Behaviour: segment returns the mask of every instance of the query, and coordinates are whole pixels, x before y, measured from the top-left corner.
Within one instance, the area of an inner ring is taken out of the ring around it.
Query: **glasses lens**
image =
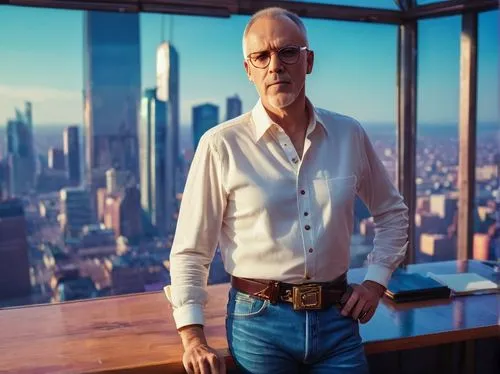
[[[268,65],[270,56],[268,52],[260,52],[258,53],[252,54],[250,55],[250,59],[252,63],[255,67],[262,68],[266,67]]]
[[[280,50],[278,54],[280,59],[283,63],[292,64],[296,63],[298,59],[300,52],[300,48],[298,47],[285,47]]]

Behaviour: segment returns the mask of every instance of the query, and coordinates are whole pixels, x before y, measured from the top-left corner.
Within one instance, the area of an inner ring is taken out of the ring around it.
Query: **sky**
[[[0,6],[0,125],[13,117],[15,107],[22,107],[25,101],[33,101],[34,125],[82,123],[83,49],[83,11],[6,6]],[[315,105],[354,117],[366,125],[379,124],[394,125],[396,116],[396,58],[397,26],[305,19],[311,49],[315,51],[315,66],[306,83],[307,94]],[[164,39],[170,39],[180,54],[180,77],[181,125],[190,125],[192,105],[208,102],[220,105],[220,121],[225,117],[225,98],[236,93],[242,98],[244,111],[250,110],[258,98],[255,89],[247,79],[243,67],[241,47],[241,35],[249,16],[217,18],[152,14],[140,14],[140,24],[142,89],[155,86],[155,58],[157,45]],[[461,20],[459,16],[420,21],[419,26],[418,85],[418,124],[449,124],[458,122],[459,57]],[[483,122],[499,122],[499,10],[481,14],[479,18],[478,72],[478,121]],[[326,2],[365,6],[373,4],[373,0],[331,0]],[[380,0],[379,4],[395,10],[392,0]],[[173,34],[168,33],[169,22],[173,22]],[[162,35],[162,19],[166,25],[166,32]]]

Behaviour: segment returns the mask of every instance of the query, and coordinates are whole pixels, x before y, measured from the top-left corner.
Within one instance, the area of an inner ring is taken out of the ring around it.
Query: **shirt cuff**
[[[201,304],[186,304],[176,308],[173,304],[171,294],[171,290],[170,286],[165,286],[164,291],[167,299],[171,304],[173,308],[173,316],[177,329],[189,325],[195,324],[204,325],[204,317],[203,308]]]
[[[364,280],[369,280],[378,283],[387,288],[390,279],[393,272],[393,269],[377,264],[369,264],[366,275]]]
[[[196,324],[200,325],[204,325],[204,321],[203,308],[201,304],[186,304],[182,306],[174,309],[173,314],[174,319],[176,324],[176,328],[179,329],[184,326]]]

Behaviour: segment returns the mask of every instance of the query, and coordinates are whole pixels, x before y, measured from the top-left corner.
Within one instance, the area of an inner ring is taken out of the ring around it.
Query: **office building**
[[[7,199],[10,195],[10,171],[9,162],[8,158],[4,159],[0,159],[0,201]]]
[[[167,125],[166,121],[167,115],[166,103],[156,97],[156,89],[150,89],[145,92],[141,106],[140,157],[141,193],[141,204],[152,225],[157,229],[160,234],[166,234],[167,228],[167,177],[172,178],[173,176],[167,168],[167,159],[168,155],[167,142]]]
[[[88,191],[82,188],[65,188],[60,191],[60,201],[61,213],[60,218],[61,228],[66,238],[71,239],[79,238],[82,230],[84,226],[94,223],[92,217],[92,213],[90,203],[90,196]]]
[[[105,227],[113,230],[116,238],[122,236],[132,240],[137,240],[141,238],[143,232],[142,228],[141,213],[141,207],[140,192],[138,188],[134,187],[128,187],[122,193],[107,196],[104,209],[104,223]]]
[[[229,97],[227,98],[226,105],[226,120],[230,120],[239,116],[242,114],[242,102],[238,95],[233,95],[235,96]]]
[[[63,135],[63,147],[65,159],[65,169],[67,173],[67,177],[70,185],[75,187],[79,185],[81,180],[80,157],[80,153],[79,128],[76,126],[70,126],[65,129]]]
[[[105,260],[105,267],[112,284],[112,293],[115,295],[130,293],[137,293],[144,292],[147,285],[156,284],[160,282],[165,283],[168,273],[160,261],[147,254],[131,254],[127,253],[123,255],[112,258],[114,259]]]
[[[218,124],[219,112],[219,107],[215,105],[207,103],[205,104],[193,107],[192,112],[193,127],[193,131],[194,149],[196,149],[201,138],[206,131]]]
[[[450,225],[452,222],[457,209],[457,203],[458,199],[455,194],[434,194],[430,196],[430,213],[435,214],[441,218],[444,221],[445,225]]]
[[[445,235],[439,234],[431,234],[423,233],[420,237],[420,251],[427,256],[431,256],[432,260],[439,261],[450,260],[456,258],[456,252],[455,248],[456,242],[453,238],[450,238]]]
[[[34,187],[35,179],[35,170],[32,127],[31,120],[31,104],[27,103],[26,114],[16,110],[16,118],[7,121],[7,156],[9,164],[9,191],[11,196],[18,196],[28,193]]]
[[[165,162],[166,166],[165,185],[165,223],[166,229],[161,232],[172,232],[176,229],[172,224],[172,219],[175,209],[175,197],[177,190],[177,182],[181,174],[181,170],[179,143],[179,126],[180,122],[179,115],[180,110],[179,95],[179,56],[177,51],[171,42],[162,42],[157,50],[156,71],[157,86],[156,89],[156,100],[161,101],[166,103],[166,152],[166,157]]]
[[[87,11],[84,15],[84,116],[86,142],[86,163],[88,180],[94,198],[96,189],[105,185],[105,172],[111,168],[131,171],[138,181],[138,150],[137,131],[141,81],[140,56],[139,15],[130,13]]]
[[[30,268],[28,253],[28,248],[26,222],[23,205],[21,199],[12,199],[8,200],[0,201],[0,300],[30,296],[31,291]]]
[[[61,149],[53,147],[50,147],[48,151],[48,165],[49,169],[58,170],[65,170],[65,160],[64,151]]]
[[[127,170],[119,170],[112,168],[106,171],[106,189],[108,194],[118,193],[124,190],[127,186],[135,184],[135,179],[131,172]]]

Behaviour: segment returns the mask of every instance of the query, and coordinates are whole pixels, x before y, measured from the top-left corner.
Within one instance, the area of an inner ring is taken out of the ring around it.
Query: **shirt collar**
[[[260,98],[252,110],[252,116],[254,127],[255,142],[258,142],[267,131],[275,124],[272,120],[268,115],[264,107]],[[316,108],[311,103],[307,97],[306,100],[306,104],[310,110],[308,112],[313,114],[309,121],[308,128],[308,132],[312,132],[315,128],[316,124],[320,124],[324,131],[326,135],[328,135],[328,131]]]

